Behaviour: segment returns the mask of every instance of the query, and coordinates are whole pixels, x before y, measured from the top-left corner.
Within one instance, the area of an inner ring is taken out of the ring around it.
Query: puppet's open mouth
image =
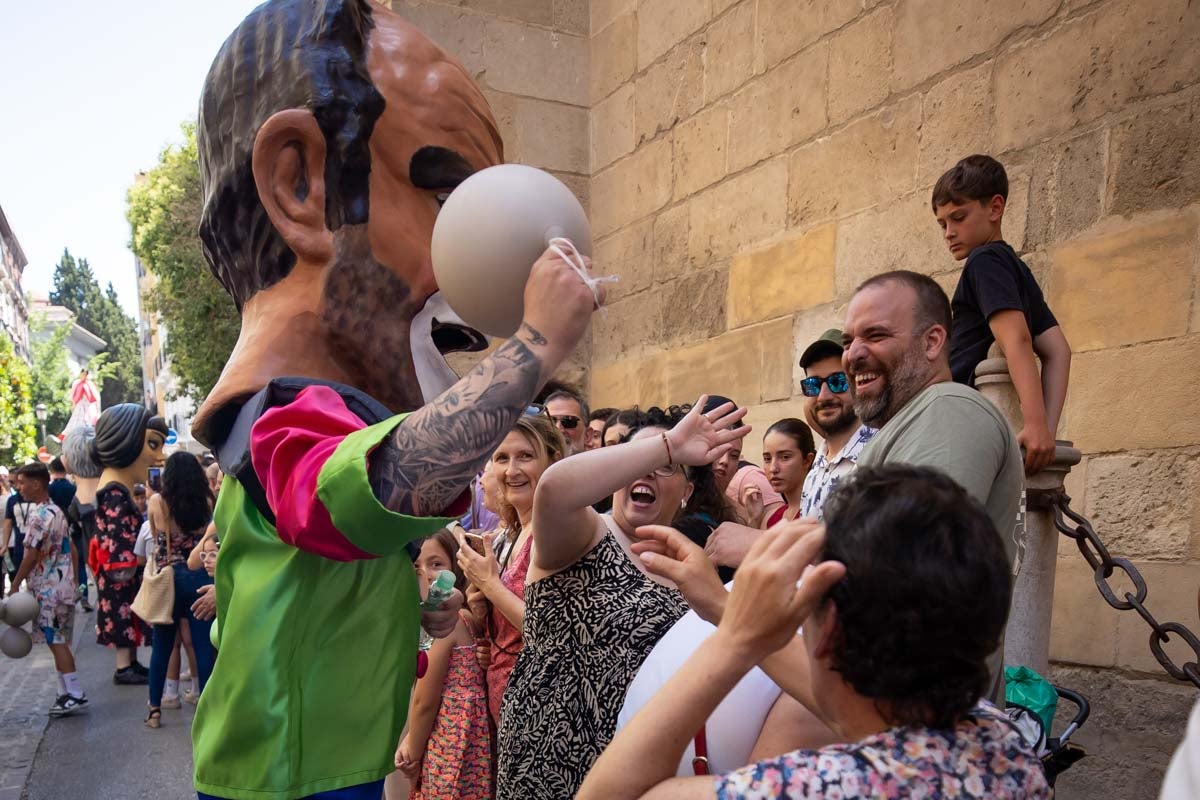
[[[485,336],[476,330],[465,325],[453,322],[443,322],[435,317],[432,321],[430,335],[438,352],[444,355],[455,352],[477,352],[487,348],[488,342]]]

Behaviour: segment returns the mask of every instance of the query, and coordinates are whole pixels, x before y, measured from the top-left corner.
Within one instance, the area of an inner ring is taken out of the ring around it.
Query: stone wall
[[[1147,605],[1160,617],[1197,627],[1196,591],[1200,578],[1200,408],[1194,397],[1200,352],[1200,5],[1183,0],[960,0],[590,0],[462,0],[456,3],[399,0],[393,4],[464,60],[489,95],[514,159],[553,169],[590,203],[599,267],[621,275],[608,309],[593,325],[589,388],[595,406],[691,401],[703,391],[725,394],[748,406],[758,430],[782,416],[800,416],[798,354],[823,329],[840,324],[852,288],[869,275],[900,266],[929,274],[951,291],[959,275],[927,204],[936,177],[965,154],[988,151],[1007,165],[1012,186],[1003,230],[1037,275],[1075,350],[1069,398],[1059,436],[1074,441],[1085,457],[1068,479],[1068,491],[1114,549],[1141,567],[1151,587]],[[1062,540],[1051,651],[1060,680],[1091,694],[1096,712],[1078,737],[1093,753],[1060,781],[1060,797],[1152,798],[1195,692],[1167,679],[1147,649],[1148,629],[1134,613],[1106,607],[1072,542]]]

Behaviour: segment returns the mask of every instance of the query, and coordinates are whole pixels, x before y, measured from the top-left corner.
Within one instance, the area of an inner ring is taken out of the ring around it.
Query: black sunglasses
[[[581,421],[581,417],[570,415],[550,415],[552,420],[561,426],[566,430],[574,430]]]
[[[849,388],[849,381],[845,372],[838,371],[824,378],[816,376],[804,378],[800,383],[803,395],[807,397],[815,397],[820,394],[822,383],[827,384],[831,392],[838,394],[846,392]]]

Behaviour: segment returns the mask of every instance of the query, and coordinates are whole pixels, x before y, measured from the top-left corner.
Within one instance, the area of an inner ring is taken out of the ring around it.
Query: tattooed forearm
[[[418,516],[439,514],[451,505],[477,473],[547,378],[554,365],[549,363],[546,337],[525,323],[515,335],[447,391],[405,419],[390,438],[372,454],[368,472],[374,493],[385,506],[397,512]]]

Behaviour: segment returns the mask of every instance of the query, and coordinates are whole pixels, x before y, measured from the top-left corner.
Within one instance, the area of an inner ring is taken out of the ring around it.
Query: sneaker
[[[191,705],[196,705],[198,702],[199,694],[189,690],[184,693],[183,697],[183,701]]]
[[[161,708],[166,709],[180,709],[182,704],[179,695],[164,695],[161,702]]]
[[[83,708],[87,705],[88,701],[85,695],[78,697],[68,694],[64,694],[59,696],[49,710],[49,715],[53,717],[60,717],[70,715]]]
[[[113,683],[117,685],[144,685],[148,684],[148,676],[138,673],[132,666],[126,668],[120,669],[114,672]]]
[[[130,667],[135,672],[140,675],[148,677],[149,673],[148,668],[139,662],[134,660]]]
[[[93,606],[85,599],[80,601],[80,605],[81,609],[84,613],[90,613],[95,610]]]

